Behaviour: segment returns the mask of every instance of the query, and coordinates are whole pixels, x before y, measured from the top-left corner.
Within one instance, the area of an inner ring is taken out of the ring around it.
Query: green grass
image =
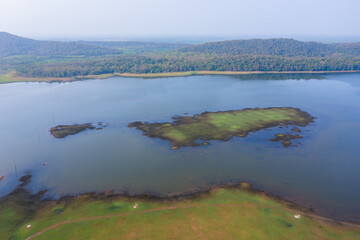
[[[7,73],[3,74],[0,74],[0,83],[4,83],[17,82],[18,79],[15,78],[12,73]]]
[[[23,82],[45,82],[49,81],[48,79],[40,78],[29,78],[17,76],[13,73],[15,72],[7,72],[9,73],[1,74],[0,75],[0,84],[3,83]]]
[[[7,206],[1,206],[0,209],[0,215],[1,213],[0,222],[0,236],[2,236],[1,240],[2,239],[7,239],[11,236],[12,232],[15,232],[17,228],[17,224],[24,218],[25,218],[24,212],[17,208],[17,206],[9,205]]]
[[[114,74],[108,74],[94,75],[82,76],[70,78],[32,78],[17,76],[14,70],[13,71],[2,74],[0,74],[0,84],[4,83],[25,82],[65,82],[78,80],[91,79],[104,79],[109,78],[115,76]]]
[[[10,219],[22,218],[21,212],[17,213],[13,206],[1,205],[0,228],[0,239],[24,239],[54,224],[69,220],[82,219],[88,217],[119,214],[129,214],[122,216],[115,216],[99,219],[86,220],[60,225],[45,232],[32,239],[78,239],[168,239],[360,239],[360,229],[358,225],[347,226],[326,221],[319,221],[297,210],[290,208],[283,203],[272,199],[264,194],[250,192],[240,189],[218,189],[193,199],[170,201],[131,199],[120,196],[101,200],[83,196],[71,201],[50,202],[38,210],[34,216],[18,225]],[[294,218],[294,214],[302,214],[300,219]],[[55,212],[60,209],[64,211],[60,213]],[[137,203],[137,208],[132,207]],[[28,229],[26,225],[32,225]]]
[[[197,145],[196,140],[227,140],[233,136],[238,136],[242,137],[252,131],[256,131],[264,128],[277,126],[282,122],[285,124],[297,124],[306,125],[311,122],[313,118],[308,114],[298,109],[281,107],[281,108],[261,108],[232,111],[212,112],[207,112],[199,115],[179,117],[174,123],[141,123],[137,122],[128,125],[143,131],[150,137],[156,137],[168,140],[175,146],[182,146]]]

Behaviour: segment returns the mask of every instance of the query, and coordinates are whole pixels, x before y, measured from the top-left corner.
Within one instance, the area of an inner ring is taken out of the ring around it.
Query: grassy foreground
[[[228,111],[210,112],[205,112],[201,114],[192,116],[183,116],[175,117],[173,123],[168,122],[162,123],[150,123],[134,122],[127,125],[143,131],[146,136],[159,138],[169,140],[174,147],[185,146],[198,146],[197,140],[217,140],[228,141],[232,136],[244,137],[250,132],[257,131],[265,128],[274,127],[280,125],[297,125],[304,126],[312,122],[314,118],[307,113],[299,109],[287,107],[275,107],[271,108],[258,108]],[[209,144],[207,142],[203,142],[204,146]]]
[[[24,209],[18,206],[14,202],[2,203],[0,210],[0,239],[74,239],[78,240],[85,239],[232,239],[360,239],[360,227],[354,224],[337,223],[298,210],[288,204],[273,199],[264,194],[253,192],[248,184],[244,183],[239,188],[223,189],[217,189],[191,199],[164,200],[132,198],[118,196],[114,197],[96,198],[84,195],[75,199],[49,202],[40,208],[29,218],[24,218]],[[296,217],[299,213],[300,217]]]

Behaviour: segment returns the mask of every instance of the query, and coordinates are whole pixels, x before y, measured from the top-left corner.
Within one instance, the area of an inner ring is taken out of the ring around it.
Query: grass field
[[[3,74],[0,74],[0,83],[5,83],[20,82],[31,81],[30,79],[26,78],[19,77],[13,76],[15,75],[11,72]]]
[[[94,79],[104,79],[116,76],[113,74],[92,75],[71,78],[32,78],[17,76],[15,72],[14,71],[3,74],[0,74],[0,84],[3,83],[25,82],[67,82],[79,80]]]
[[[338,223],[296,209],[283,202],[271,198],[264,194],[251,191],[248,184],[243,183],[241,188],[217,189],[193,198],[173,200],[157,200],[122,197],[115,197],[98,199],[84,195],[73,200],[66,200],[49,202],[35,212],[31,217],[24,220],[24,213],[25,209],[18,206],[12,202],[2,203],[0,210],[0,239],[62,239],[99,239],[103,240],[112,239],[360,239],[360,227],[354,224]],[[299,214],[299,218],[294,217]]]
[[[164,123],[146,123],[138,122],[130,123],[128,127],[134,127],[144,132],[144,134],[150,137],[157,137],[163,139],[169,140],[173,146],[177,147],[182,146],[198,146],[197,140],[207,141],[208,140],[219,140],[226,141],[235,136],[244,137],[250,132],[259,130],[265,128],[278,126],[279,124],[286,125],[306,125],[313,121],[313,117],[299,109],[286,107],[275,107],[273,108],[262,108],[238,110],[232,111],[206,112],[199,115],[177,117],[173,123],[166,122]]]

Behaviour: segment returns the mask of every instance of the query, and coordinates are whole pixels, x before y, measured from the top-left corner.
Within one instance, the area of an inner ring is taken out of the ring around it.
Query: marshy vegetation
[[[210,112],[205,112],[201,114],[192,116],[178,116],[173,118],[174,122],[156,123],[150,123],[134,122],[129,124],[128,127],[134,127],[144,132],[145,136],[159,138],[169,140],[175,149],[181,146],[191,146],[208,145],[209,143],[205,142],[201,144],[197,142],[198,140],[205,141],[213,140],[228,141],[234,136],[241,137],[247,136],[249,132],[254,132],[262,129],[280,126],[294,125],[301,126],[305,126],[314,121],[314,117],[299,109],[287,107],[274,107],[270,108],[258,108],[228,111]],[[273,141],[278,141],[282,140],[285,147],[291,145],[290,140],[301,137],[299,134],[293,135],[280,136]]]

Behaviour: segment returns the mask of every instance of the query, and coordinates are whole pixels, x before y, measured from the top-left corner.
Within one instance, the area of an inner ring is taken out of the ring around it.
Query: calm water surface
[[[230,182],[249,181],[259,188],[311,208],[324,215],[343,219],[360,221],[360,74],[308,75],[295,75],[279,74],[275,75],[231,76],[200,76],[148,79],[116,78],[65,83],[17,83],[0,85],[0,175],[7,174],[0,184],[0,195],[8,194],[19,183],[18,178],[27,173],[34,175],[28,187],[32,192],[48,189],[45,197],[55,198],[65,195],[93,191],[115,190],[133,193],[152,192],[163,196],[205,188],[210,185]],[[198,114],[204,111],[234,110],[257,107],[288,107],[300,108],[316,117],[315,122],[304,128],[299,147],[284,148],[280,143],[268,141],[276,133],[287,129],[265,130],[250,134],[245,138],[233,138],[228,142],[212,141],[210,146],[188,147],[173,151],[169,142],[144,136],[140,131],[127,127],[128,123],[138,120],[152,122],[170,121],[173,115]],[[49,132],[50,127],[62,124],[101,122],[110,124],[102,131],[89,131],[62,139],[55,139]]]

